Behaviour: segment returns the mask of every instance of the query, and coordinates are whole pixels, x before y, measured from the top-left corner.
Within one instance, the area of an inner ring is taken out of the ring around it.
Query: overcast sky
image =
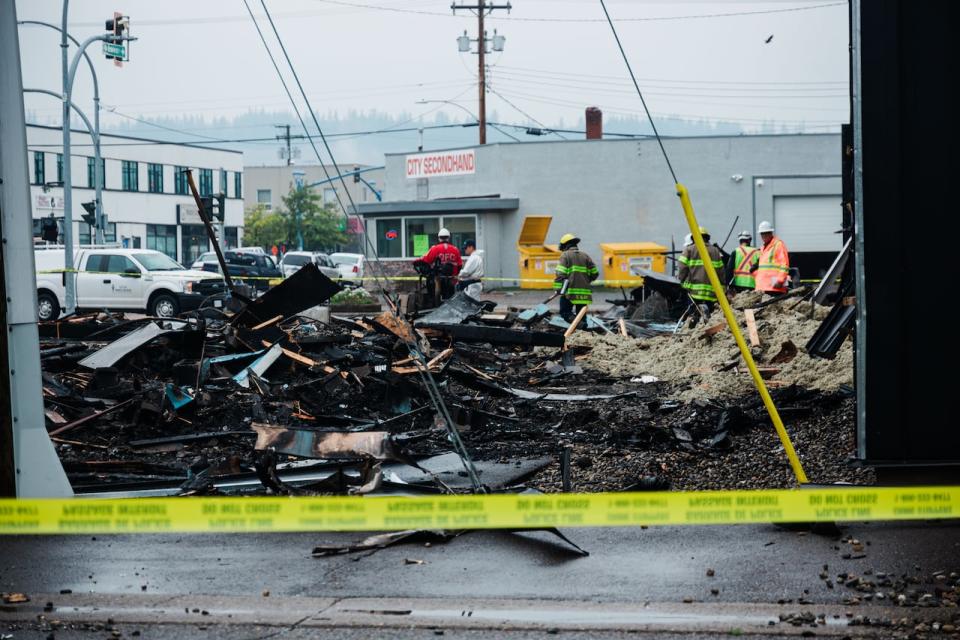
[[[770,120],[815,130],[847,121],[847,4],[828,0],[816,2],[652,2],[645,0],[606,0],[653,114],[737,120],[748,127]],[[451,15],[449,0],[266,0],[314,107],[320,113],[375,109],[392,113],[429,114],[441,108],[457,119],[468,115],[449,105],[417,105],[418,100],[453,100],[472,113],[477,109],[476,56],[457,52],[456,37],[466,30],[474,38],[477,19],[467,12]],[[211,118],[259,109],[282,109],[289,104],[241,0],[73,0],[70,12],[71,33],[79,39],[103,32],[103,22],[117,10],[130,16],[135,37],[130,62],[119,68],[103,59],[99,44],[89,49],[100,76],[102,101],[122,113],[142,117],[193,114]],[[549,125],[577,122],[586,105],[595,105],[612,114],[634,114],[641,110],[598,0],[512,0],[512,12],[498,11],[488,20],[488,30],[506,36],[505,52],[489,55],[491,93],[487,106],[506,122],[528,122],[518,109]],[[19,30],[25,86],[59,90],[61,73],[57,32],[25,25]],[[60,23],[60,0],[17,0],[18,19]],[[60,107],[52,97],[28,96],[27,109],[42,117],[58,115]],[[91,99],[89,74],[80,70],[74,99],[83,108]],[[260,0],[248,0],[257,18],[264,18]],[[105,113],[104,130],[121,119]],[[260,28],[274,42],[265,17]],[[245,131],[224,131],[224,136],[244,135]]]

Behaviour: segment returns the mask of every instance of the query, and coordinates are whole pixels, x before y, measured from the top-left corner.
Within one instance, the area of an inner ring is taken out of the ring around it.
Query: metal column
[[[72,495],[72,490],[46,431],[42,396],[35,283],[34,277],[22,277],[35,272],[32,237],[32,224],[27,163],[25,124],[15,2],[0,2],[0,59],[6,62],[0,65],[0,251],[2,255],[3,323],[0,350],[6,352],[8,369],[0,384],[6,391],[0,419],[0,442],[10,436],[13,452],[15,490],[18,497],[59,497]],[[10,486],[1,486],[0,490],[9,492]],[[8,474],[0,474],[0,478],[10,478]]]

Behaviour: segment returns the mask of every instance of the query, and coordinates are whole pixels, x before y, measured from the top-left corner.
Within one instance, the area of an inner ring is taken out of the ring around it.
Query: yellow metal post
[[[798,484],[807,484],[808,480],[788,434],[742,334],[710,257],[693,210],[687,189],[678,182],[676,188],[689,227],[699,254],[707,273],[708,278],[739,349],[783,446]]]

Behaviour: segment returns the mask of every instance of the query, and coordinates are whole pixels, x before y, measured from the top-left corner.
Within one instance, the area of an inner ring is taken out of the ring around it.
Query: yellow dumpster
[[[602,276],[605,281],[636,281],[641,279],[634,275],[633,267],[664,273],[666,269],[666,261],[667,247],[651,242],[622,242],[620,243],[602,243],[600,247],[602,252]],[[615,282],[607,286],[619,286]]]
[[[524,289],[552,289],[552,281],[555,276],[555,270],[559,260],[560,252],[555,246],[549,246],[544,243],[552,220],[552,216],[527,216],[524,220],[517,244],[519,259],[520,286]]]

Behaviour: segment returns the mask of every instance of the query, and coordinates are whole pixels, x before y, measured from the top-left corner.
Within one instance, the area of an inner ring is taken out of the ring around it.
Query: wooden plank
[[[565,339],[569,337],[576,329],[586,315],[588,309],[588,305],[583,305],[574,320],[564,334]]]
[[[281,347],[281,352],[286,356],[306,366],[310,367],[317,366],[318,362],[288,349]],[[269,342],[263,339],[262,343],[265,347],[269,348],[273,345]]]
[[[727,327],[727,325],[724,321],[708,328],[703,331],[703,336],[712,336],[717,334]]]
[[[744,313],[746,320],[748,332],[751,344],[754,347],[758,347],[761,345],[756,322],[755,313],[753,309],[745,309]]]
[[[618,320],[619,331],[620,335],[625,336],[629,335],[628,334],[624,317]]]
[[[278,322],[283,319],[283,315],[278,315],[251,328],[251,331],[256,331],[272,325]]]
[[[454,352],[454,348],[447,348],[427,363],[428,368],[435,368],[438,364],[452,356]]]

